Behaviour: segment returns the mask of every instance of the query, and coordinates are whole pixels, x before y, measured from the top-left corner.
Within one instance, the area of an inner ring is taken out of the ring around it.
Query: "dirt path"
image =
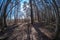
[[[29,30],[27,25],[28,23],[23,23],[23,24],[21,24],[17,28],[14,29],[14,31],[12,32],[12,35],[9,37],[8,40],[28,40],[28,35],[30,35],[30,40],[51,40],[51,39],[49,39],[46,35],[43,34],[41,31],[38,29],[37,25],[33,25],[33,26],[30,25],[29,27],[30,27],[30,31]],[[30,32],[30,33],[29,33]]]

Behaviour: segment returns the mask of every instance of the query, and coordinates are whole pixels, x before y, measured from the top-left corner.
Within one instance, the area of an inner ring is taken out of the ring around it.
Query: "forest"
[[[0,0],[0,40],[60,40],[60,0]]]

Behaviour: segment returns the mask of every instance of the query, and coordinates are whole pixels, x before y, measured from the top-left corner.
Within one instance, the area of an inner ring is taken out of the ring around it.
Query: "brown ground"
[[[31,25],[27,23],[21,23],[23,24],[18,23],[19,26],[14,29],[10,34],[12,34],[5,40],[51,40],[51,38],[49,38],[49,35],[47,38],[46,33],[46,31],[44,35],[44,29],[43,31],[41,27],[40,29],[41,25],[37,23],[35,23],[32,25]],[[30,39],[28,39],[28,38],[30,34]],[[48,34],[47,33],[47,35],[48,35]]]

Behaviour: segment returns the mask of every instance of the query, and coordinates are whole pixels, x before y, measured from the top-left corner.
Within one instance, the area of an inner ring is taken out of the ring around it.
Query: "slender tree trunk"
[[[6,17],[5,15],[3,19],[4,23],[4,27],[6,27],[7,26],[6,21]]]
[[[7,17],[6,12],[8,6],[11,1],[11,0],[8,1],[8,0],[7,1],[4,7],[3,14],[4,23],[4,27],[7,27],[6,20]]]
[[[33,13],[32,4],[32,0],[28,1],[30,2],[31,12],[31,24],[33,24]]]
[[[4,8],[3,20],[4,20],[4,27],[8,26],[7,25],[6,22],[6,14],[7,4]]]
[[[59,10],[55,0],[52,0],[54,4],[56,11],[56,24],[57,30],[56,35],[54,40],[58,40],[59,36],[58,38],[59,35],[59,31],[60,33],[59,29],[60,31],[59,20]]]

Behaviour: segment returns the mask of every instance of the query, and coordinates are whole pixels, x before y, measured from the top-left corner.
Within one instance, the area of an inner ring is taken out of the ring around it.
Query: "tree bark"
[[[32,4],[32,0],[28,1],[30,2],[31,11],[30,9],[31,13],[31,24],[33,24],[33,13]]]
[[[6,27],[7,26],[6,21],[6,17],[7,19],[6,14],[7,8],[9,4],[11,1],[11,0],[8,1],[8,0],[7,1],[4,7],[4,8],[3,12],[4,10],[3,15],[4,23],[4,27]]]
[[[60,30],[59,32],[60,28],[59,23],[59,10],[55,0],[52,0],[54,4],[56,11],[55,9],[56,13],[56,24],[57,30],[56,35],[54,40],[58,40],[59,36],[58,38],[59,34]]]

